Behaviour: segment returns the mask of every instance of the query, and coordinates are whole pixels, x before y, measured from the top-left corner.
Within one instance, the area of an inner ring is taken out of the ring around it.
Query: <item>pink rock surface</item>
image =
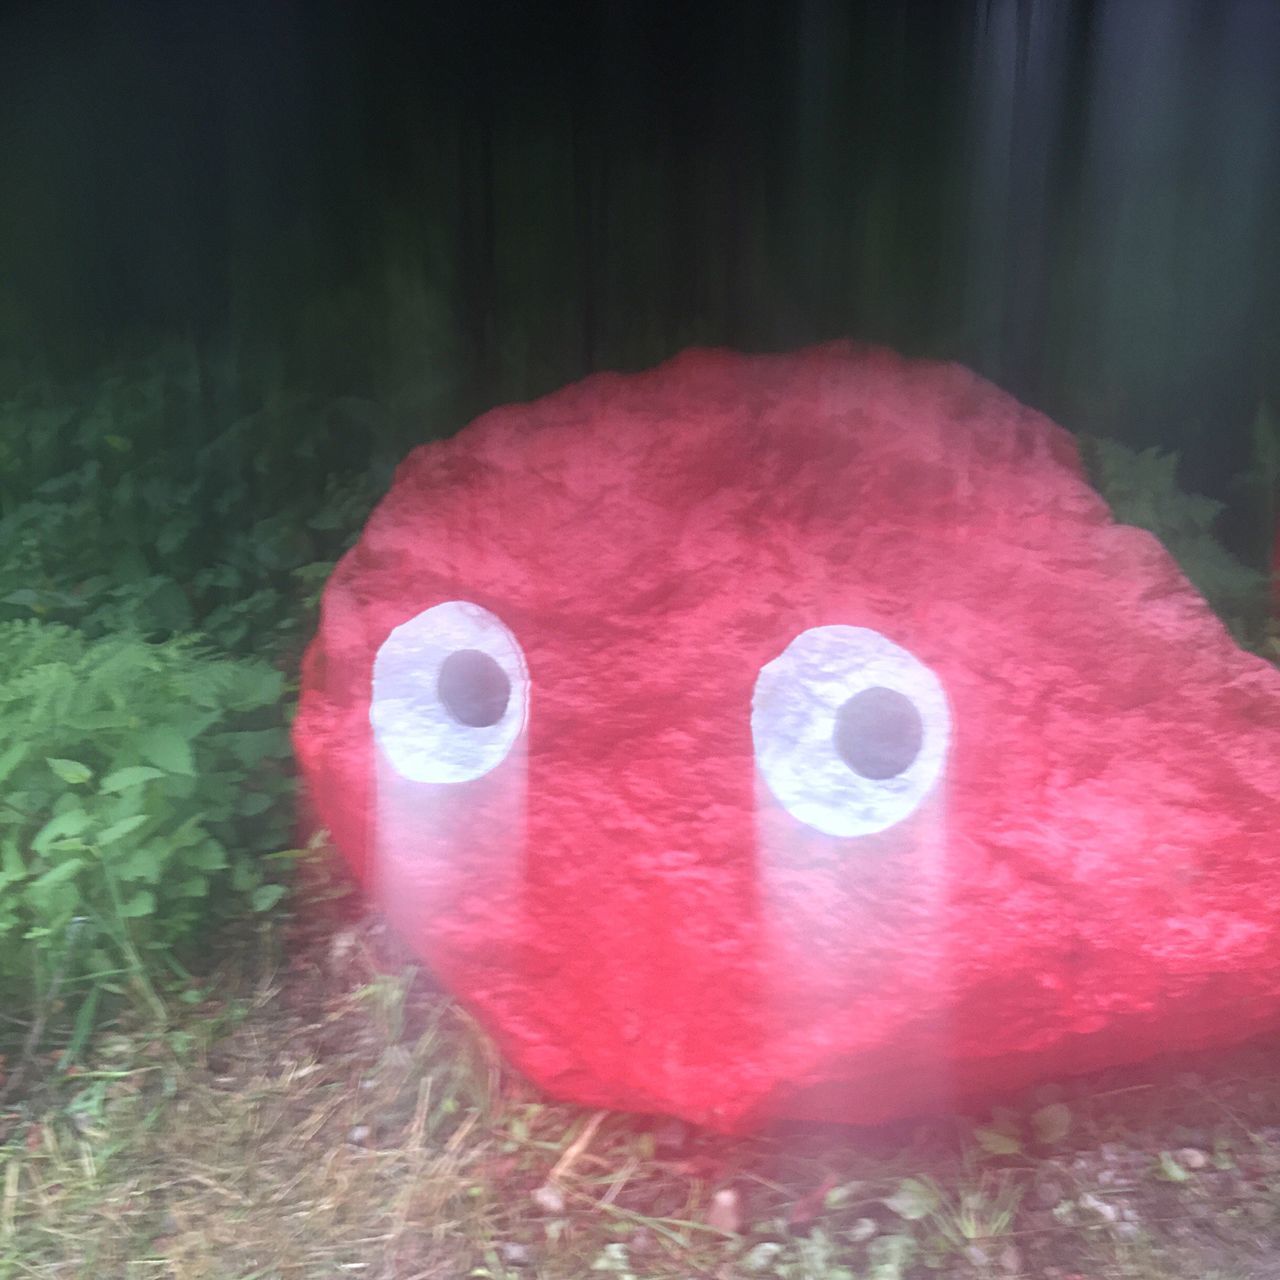
[[[1280,1022],[1280,672],[1239,648],[1152,535],[1117,524],[1083,477],[1071,436],[966,370],[838,343],[783,357],[692,351],[640,376],[596,376],[535,403],[492,411],[449,440],[416,449],[325,590],[321,624],[306,659],[295,741],[312,805],[364,883],[442,980],[478,1015],[513,1061],[552,1094],[590,1105],[673,1114],[729,1131],[781,1115],[873,1122],[1169,1049],[1221,1045]]]

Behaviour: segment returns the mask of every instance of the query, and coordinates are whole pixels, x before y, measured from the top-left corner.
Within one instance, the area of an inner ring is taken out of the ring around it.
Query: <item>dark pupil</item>
[[[886,779],[896,776],[909,767],[919,753],[923,738],[923,724],[913,703],[901,693],[884,687],[870,687],[852,696],[838,710],[833,738],[836,750],[852,771],[869,779]]]
[[[443,705],[453,718],[461,724],[473,727],[485,727],[497,723],[505,712],[510,694],[510,682],[506,674],[495,660],[487,654],[473,649],[454,651],[444,660],[438,676],[437,691]]]

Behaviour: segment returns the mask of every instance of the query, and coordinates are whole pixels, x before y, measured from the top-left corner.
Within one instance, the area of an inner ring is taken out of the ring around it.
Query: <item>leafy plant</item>
[[[0,624],[0,990],[21,1008],[39,1004],[56,987],[79,983],[111,989],[128,979],[149,991],[149,977],[171,956],[195,949],[219,917],[236,908],[267,909],[284,890],[267,875],[263,856],[282,848],[289,832],[289,743],[281,719],[282,675],[260,660],[217,657],[189,638],[150,645],[131,633],[92,640],[63,625],[28,622]]]
[[[1250,430],[1250,467],[1236,479],[1236,486],[1244,506],[1251,516],[1252,532],[1257,541],[1262,558],[1269,564],[1280,532],[1280,420],[1267,403],[1260,403]]]
[[[1062,1102],[1050,1102],[1025,1116],[1008,1107],[994,1107],[989,1123],[974,1127],[973,1137],[978,1149],[986,1155],[998,1158],[1016,1155],[1023,1152],[1031,1141],[1042,1147],[1053,1147],[1061,1144],[1071,1131],[1073,1120],[1070,1108]]]
[[[1213,531],[1224,506],[1215,500],[1183,491],[1177,484],[1178,455],[1154,447],[1136,451],[1116,441],[1089,437],[1082,439],[1083,454],[1094,481],[1119,521],[1148,530],[1161,540],[1191,581],[1242,643],[1259,643],[1268,607],[1266,575],[1240,561],[1218,542]]]
[[[28,1040],[39,1041],[55,998],[84,993],[73,1018],[72,1043],[81,1044],[100,1015],[102,992],[128,982],[147,994],[161,965],[183,974],[182,952],[196,949],[222,916],[271,905],[283,890],[266,876],[262,856],[286,843],[290,787],[285,674],[294,670],[332,563],[352,541],[390,472],[371,465],[377,447],[387,448],[385,414],[370,401],[272,393],[248,412],[241,412],[235,378],[192,346],[172,345],[143,360],[119,364],[80,389],[35,382],[0,404],[0,901],[0,995],[12,1013],[33,1012]]]
[[[74,625],[92,637],[130,629],[156,641],[193,629],[234,652],[295,657],[308,621],[308,598],[315,578],[347,548],[377,496],[388,469],[370,469],[371,443],[380,434],[377,407],[351,397],[325,406],[302,396],[280,396],[220,429],[212,426],[193,358],[162,352],[151,360],[114,372],[92,391],[83,410],[67,407],[59,393],[45,388],[0,405],[0,422],[10,421],[17,444],[0,451],[0,620],[34,617]]]

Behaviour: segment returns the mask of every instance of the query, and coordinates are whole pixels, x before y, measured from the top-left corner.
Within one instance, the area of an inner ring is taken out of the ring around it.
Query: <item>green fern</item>
[[[1177,483],[1178,455],[1153,447],[1137,451],[1113,440],[1084,437],[1081,449],[1095,485],[1106,499],[1118,521],[1145,529],[1157,536],[1181,566],[1186,575],[1242,643],[1255,648],[1261,644],[1268,608],[1268,575],[1250,567],[1228,551],[1214,536],[1215,525],[1224,507],[1219,501],[1183,491]]]

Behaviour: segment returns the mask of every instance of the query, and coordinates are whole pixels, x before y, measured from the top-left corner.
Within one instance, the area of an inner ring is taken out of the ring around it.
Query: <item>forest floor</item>
[[[733,1141],[665,1120],[587,1111],[550,1102],[505,1068],[471,1019],[419,976],[376,921],[320,911],[284,916],[239,939],[207,982],[175,1000],[173,1024],[162,1029],[121,1021],[98,1038],[80,1068],[47,1076],[0,1108],[0,1275],[141,1280],[321,1280],[352,1275],[377,1280],[579,1280],[599,1274],[646,1280],[916,1280],[924,1277],[1062,1280],[1277,1280],[1280,1266],[1280,1042],[1256,1043],[1225,1057],[1194,1057],[1050,1086],[985,1114],[868,1130],[795,1128]]]

